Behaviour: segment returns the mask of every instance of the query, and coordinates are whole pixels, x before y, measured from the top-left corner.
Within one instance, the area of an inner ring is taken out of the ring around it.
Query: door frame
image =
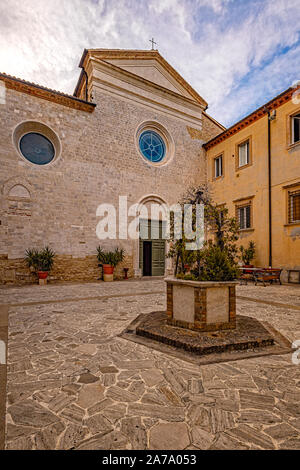
[[[159,195],[154,193],[142,196],[137,203],[137,207],[136,214],[139,218],[138,225],[141,219],[146,219],[143,216],[143,207],[150,203],[155,203],[161,206],[163,211],[161,220],[165,222],[167,221],[168,207],[170,206],[169,202],[165,200]],[[139,235],[134,241],[132,245],[133,253],[134,277],[140,278],[142,275],[142,271],[140,265],[140,240]],[[173,262],[171,258],[165,258],[165,270],[164,274],[165,276],[172,273],[173,269]],[[170,245],[170,241],[165,239],[165,253],[167,253],[169,249]],[[155,218],[152,220],[156,220]]]

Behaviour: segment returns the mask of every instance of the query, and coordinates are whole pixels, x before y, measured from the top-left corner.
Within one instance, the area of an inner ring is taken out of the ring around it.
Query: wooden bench
[[[253,272],[251,273],[245,273],[243,270],[240,275],[239,280],[242,282],[239,284],[245,283],[243,284],[247,285],[247,281],[255,281]]]
[[[241,273],[240,278],[241,284],[243,283],[247,285],[247,281],[254,281],[256,286],[258,282],[262,282],[265,287],[265,282],[273,283],[273,281],[277,281],[281,284],[280,276],[283,269],[273,268],[241,268]]]
[[[254,271],[253,275],[256,286],[259,281],[263,283],[264,286],[266,286],[265,282],[270,282],[270,285],[274,281],[278,281],[281,286],[281,281],[280,277],[282,270],[283,269],[271,268],[265,268],[258,270]]]

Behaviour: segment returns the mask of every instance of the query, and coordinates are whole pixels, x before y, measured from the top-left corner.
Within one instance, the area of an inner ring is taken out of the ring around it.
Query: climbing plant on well
[[[204,227],[206,236],[206,240],[203,247],[195,250],[188,250],[187,247],[188,240],[184,231],[184,222],[182,219],[182,235],[180,239],[176,239],[174,225],[174,216],[170,222],[170,247],[167,257],[173,258],[175,267],[174,271],[175,276],[186,279],[203,280],[232,280],[238,277],[237,255],[238,251],[236,243],[239,237],[239,227],[235,217],[229,217],[228,210],[225,206],[220,206],[214,203],[207,185],[201,185],[189,189],[179,202],[182,212],[186,203],[192,205],[192,218],[191,222],[194,233],[197,228],[196,204],[202,204],[204,211]]]

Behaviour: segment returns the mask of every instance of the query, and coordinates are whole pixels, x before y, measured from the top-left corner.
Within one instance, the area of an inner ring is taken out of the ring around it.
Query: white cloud
[[[226,7],[232,0],[197,0],[197,2],[198,6],[203,7],[208,7],[212,9],[216,13],[222,13]]]
[[[57,89],[72,93],[79,74],[78,64],[84,48],[127,48],[150,49],[149,38],[154,37],[161,53],[191,84],[209,103],[209,112],[219,121],[229,124],[254,107],[300,78],[298,49],[300,16],[299,0],[250,0],[243,2],[231,0],[53,0],[7,0],[0,3],[0,65],[1,71]]]

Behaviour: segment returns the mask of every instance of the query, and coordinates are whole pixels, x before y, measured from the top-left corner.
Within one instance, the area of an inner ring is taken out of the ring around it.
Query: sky
[[[80,71],[78,64],[84,48],[151,49],[149,39],[154,38],[162,55],[197,91],[209,104],[208,113],[224,125],[228,127],[278,94],[300,80],[300,0],[0,0],[0,71],[67,93],[73,94]]]

